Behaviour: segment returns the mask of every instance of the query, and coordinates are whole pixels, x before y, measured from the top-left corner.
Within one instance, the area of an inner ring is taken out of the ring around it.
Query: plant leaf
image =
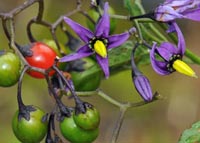
[[[182,134],[180,138],[178,143],[199,143],[200,141],[200,121],[199,121],[195,123],[194,123],[190,129],[186,129]]]
[[[124,0],[124,4],[125,8],[127,8],[130,14],[133,16],[144,14],[143,8],[142,10],[140,6],[141,6],[141,1],[139,0]]]
[[[111,74],[128,68],[129,66],[130,68],[130,65],[131,53],[134,45],[132,41],[128,41],[126,42],[122,45],[109,51],[108,54],[109,59],[109,63]]]

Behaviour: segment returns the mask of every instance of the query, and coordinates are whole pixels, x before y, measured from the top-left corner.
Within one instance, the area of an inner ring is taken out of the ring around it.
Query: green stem
[[[137,24],[139,25],[136,25],[137,29],[141,29],[139,28],[143,29],[141,30],[140,31],[144,30],[142,31],[149,36],[153,40],[160,43],[163,41],[168,41],[168,39],[164,36],[163,35],[152,23],[154,21],[146,19],[142,21],[139,19],[137,20],[135,20],[135,25],[137,21]],[[148,24],[148,25],[147,29],[145,25],[143,25],[143,24],[144,23]]]
[[[156,36],[160,37],[162,40],[167,42],[169,40],[164,36],[163,35],[157,28],[156,30],[156,27],[151,23],[149,23],[149,27],[150,26],[152,31],[156,34]]]
[[[145,11],[141,3],[141,0],[135,0],[135,4],[138,6],[141,11],[141,14],[145,14]]]
[[[81,92],[83,91],[79,91],[75,93],[79,96],[85,97],[90,96],[97,94],[97,91],[85,91]]]
[[[136,20],[140,23],[154,23],[156,22],[151,19],[147,18],[142,18],[144,19],[138,19]]]
[[[141,41],[142,40],[143,42],[143,37],[142,32],[140,28],[140,26],[138,20],[134,20],[134,23],[138,32],[138,35]],[[138,42],[140,42],[139,40]]]
[[[161,38],[156,35],[152,34],[152,32],[150,32],[150,30],[146,28],[142,23],[140,26],[143,32],[143,33],[147,35],[147,37],[150,37],[152,41],[155,41],[161,43],[162,40],[160,39]]]
[[[97,91],[91,91],[77,92],[75,93],[79,96],[83,96],[84,97],[93,95],[97,94],[108,102],[116,106],[121,108],[125,108],[131,106],[128,104],[123,104],[109,96],[105,93],[99,89],[95,90]]]
[[[130,18],[128,16],[120,15],[112,14],[114,15],[110,15],[110,18],[120,19],[124,20],[128,20]]]
[[[97,92],[99,96],[100,96],[106,100],[107,101],[118,107],[120,107],[125,106],[116,100],[112,98],[103,92],[104,91],[98,90]]]
[[[200,57],[198,56],[188,49],[186,49],[185,56],[189,58],[191,60],[196,64],[200,65]]]

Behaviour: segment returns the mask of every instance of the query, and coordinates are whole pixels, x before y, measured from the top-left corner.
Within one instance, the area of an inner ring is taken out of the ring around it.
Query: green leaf
[[[200,121],[197,122],[193,124],[192,123],[192,128],[196,129],[200,129]]]
[[[142,45],[139,45],[136,50],[134,57],[136,65],[141,66],[142,65],[146,65],[150,64],[149,49],[146,49],[148,48]]]
[[[130,67],[130,63],[131,53],[134,46],[133,42],[129,41],[126,42],[122,45],[109,51],[108,54],[109,59],[109,63],[111,74],[122,70],[127,69],[127,67]]]
[[[130,63],[131,58],[132,50],[134,46],[134,43],[131,41],[127,41],[122,45],[109,51],[108,53],[109,57],[109,62],[111,74],[114,73],[118,72],[122,70],[130,69],[131,68]],[[138,66],[143,65],[148,65],[150,63],[149,52],[147,48],[147,47],[140,45],[137,49],[134,56],[135,61]]]
[[[180,138],[178,143],[200,143],[200,121],[197,121],[199,122],[194,123],[190,129],[186,129],[182,134]]]
[[[125,8],[127,8],[132,16],[134,16],[144,14],[144,11],[142,7],[141,9],[141,1],[139,0],[124,0],[124,4]]]

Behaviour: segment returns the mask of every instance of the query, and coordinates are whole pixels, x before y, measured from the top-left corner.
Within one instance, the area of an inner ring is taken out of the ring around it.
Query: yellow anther
[[[102,41],[98,40],[96,40],[96,42],[94,44],[94,48],[95,52],[101,56],[101,57],[106,58],[107,56],[107,50],[105,45]]]
[[[174,61],[173,65],[172,65],[174,69],[180,73],[193,77],[197,78],[197,77],[194,71],[184,62],[178,59],[175,61]]]

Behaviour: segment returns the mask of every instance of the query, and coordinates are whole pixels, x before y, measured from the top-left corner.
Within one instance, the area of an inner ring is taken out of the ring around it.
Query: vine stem
[[[9,23],[10,33],[10,45],[15,51],[16,53],[17,51],[17,55],[18,54],[20,58],[23,62],[25,65],[29,65],[27,62],[24,58],[22,54],[16,46],[15,43],[14,39],[15,39],[14,27],[14,23],[13,19],[9,19]]]
[[[102,91],[101,90],[97,90],[97,94],[103,98],[107,101],[118,107],[122,107],[125,106],[116,100],[112,98],[106,94]]]
[[[26,1],[21,5],[15,8],[9,12],[7,13],[0,13],[0,18],[4,19],[13,17],[20,13],[22,11],[30,6],[34,3],[42,0],[29,0],[27,1]]]
[[[136,107],[143,106],[143,105],[151,103],[157,100],[161,100],[165,98],[163,97],[158,93],[156,92],[154,95],[154,97],[152,101],[150,102],[141,101],[137,102],[128,102],[122,103],[114,99],[102,91],[103,90],[98,89],[94,91],[92,91],[76,92],[76,95],[80,96],[85,97],[97,94],[98,95],[110,103],[120,108],[127,108]]]
[[[23,109],[21,108],[25,106],[23,102],[21,93],[22,85],[22,80],[26,71],[27,71],[29,67],[28,66],[24,66],[24,68],[23,68],[18,82],[17,95],[18,106],[19,110]]]
[[[189,58],[195,63],[199,65],[200,65],[200,57],[196,55],[191,51],[188,49],[186,49],[185,54],[185,56]]]
[[[109,18],[112,18],[124,20],[129,20],[131,18],[129,16],[119,15],[114,14],[109,16],[111,17]]]
[[[67,105],[66,107],[59,97],[56,92],[52,85],[52,84],[49,77],[48,78],[48,74],[45,75],[45,76],[48,86],[48,88],[50,92],[53,96],[61,113],[62,114],[63,114],[68,117],[71,116],[71,112],[69,107],[68,109]]]
[[[114,128],[112,137],[111,142],[112,143],[116,143],[117,139],[118,139],[121,127],[123,123],[125,114],[128,108],[126,108],[122,107],[121,109],[120,107],[120,112],[117,119],[118,119],[116,123]]]
[[[76,107],[80,109],[81,111],[85,112],[85,107],[84,109],[83,101],[78,97],[80,96],[77,96],[75,91],[69,82],[63,75],[61,71],[54,65],[52,68],[53,68],[65,83],[69,89],[75,101]]]

